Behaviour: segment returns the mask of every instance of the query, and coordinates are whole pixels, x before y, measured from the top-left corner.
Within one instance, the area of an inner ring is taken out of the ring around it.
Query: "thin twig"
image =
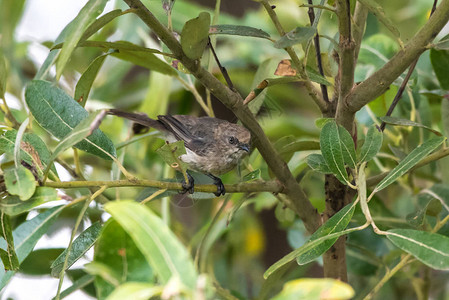
[[[51,182],[46,182],[43,186],[65,189],[88,187],[108,186],[108,188],[117,187],[129,187],[133,186],[142,187],[153,187],[161,189],[174,190],[183,190],[182,183],[153,180],[112,180],[110,181],[73,181]],[[284,192],[284,187],[277,181],[253,181],[251,182],[244,182],[231,185],[225,185],[226,192],[230,193],[263,192],[280,193]],[[216,185],[212,184],[197,184],[194,191],[198,192],[213,193],[217,191]]]
[[[230,89],[234,89],[234,86],[227,71],[225,67],[222,66],[220,62],[212,44],[211,41],[210,37],[208,37],[208,44],[210,48],[216,62],[223,76],[226,81],[228,86]]]
[[[324,77],[324,70],[323,70],[321,54],[319,36],[318,31],[317,29],[317,33],[314,37],[315,53],[316,54],[317,64],[320,75]],[[328,92],[327,90],[327,86],[323,84],[320,84],[321,89],[323,98],[326,102],[329,102]],[[308,12],[309,18],[311,25],[313,24],[315,20],[315,16],[314,9],[313,7],[309,7]],[[309,5],[313,5],[313,4],[312,0],[308,0]]]

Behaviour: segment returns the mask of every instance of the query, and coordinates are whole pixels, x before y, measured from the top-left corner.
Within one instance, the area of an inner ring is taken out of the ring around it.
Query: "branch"
[[[449,155],[449,148],[444,148],[440,150],[431,154],[422,160],[407,172],[408,173],[412,172],[417,169],[432,162],[436,161],[440,159]],[[385,172],[378,174],[371,177],[367,179],[367,186],[372,187],[376,185],[382,180],[390,173],[388,172]]]
[[[339,44],[340,53],[339,54],[339,79],[340,81],[338,93],[338,100],[336,116],[337,122],[345,127],[349,132],[353,132],[352,128],[354,115],[348,113],[345,106],[345,99],[353,87],[354,83],[355,57],[355,43],[352,37],[351,15],[350,10],[349,0],[338,0],[336,4],[340,37]]]
[[[310,202],[302,188],[299,185],[290,171],[287,165],[276,151],[253,114],[251,112],[248,107],[243,105],[243,99],[239,94],[230,89],[206,70],[202,68],[199,60],[193,60],[187,57],[183,52],[180,44],[168,29],[158,21],[152,13],[144,6],[140,0],[124,0],[130,7],[136,10],[136,13],[148,27],[152,29],[189,71],[208,89],[226,106],[234,113],[237,117],[250,131],[253,139],[253,143],[259,151],[269,167],[277,178],[285,188],[284,192],[288,195],[291,202],[291,207],[303,221],[308,231],[313,233],[320,225],[320,219],[317,211]]]
[[[360,84],[353,88],[351,92],[345,100],[345,105],[349,111],[354,113],[373,100],[384,93],[395,79],[399,77],[412,62],[422,53],[427,49],[426,46],[430,43],[446,24],[449,20],[449,0],[443,0],[429,20],[414,37],[410,39],[408,43],[392,58],[380,69]]]
[[[365,30],[366,22],[368,14],[368,8],[360,2],[358,1],[355,8],[354,15],[353,37],[355,46],[355,61],[357,61],[361,44]]]
[[[113,180],[111,181],[75,181],[53,182],[46,182],[44,186],[63,189],[78,188],[93,187],[106,186],[107,188],[118,187],[130,187],[134,186],[141,187],[153,187],[161,189],[174,190],[183,190],[182,183],[153,180],[137,180],[133,181],[123,180]],[[268,192],[273,193],[283,193],[284,188],[278,181],[253,181],[251,182],[244,182],[232,185],[225,185],[226,192],[230,193]],[[194,191],[199,192],[212,193],[217,192],[217,187],[212,184],[197,184]]]

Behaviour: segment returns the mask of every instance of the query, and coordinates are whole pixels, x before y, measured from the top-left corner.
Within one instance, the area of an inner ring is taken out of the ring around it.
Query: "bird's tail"
[[[143,113],[133,113],[124,111],[117,109],[109,109],[106,114],[118,116],[132,121],[143,126],[148,127],[154,128],[158,130],[164,131],[166,129],[162,123],[149,117],[147,114]]]

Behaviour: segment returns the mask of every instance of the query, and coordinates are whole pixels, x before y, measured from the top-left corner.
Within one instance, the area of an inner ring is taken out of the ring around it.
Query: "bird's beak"
[[[250,146],[248,144],[244,143],[239,143],[238,146],[238,148],[245,151],[249,153],[250,151]]]

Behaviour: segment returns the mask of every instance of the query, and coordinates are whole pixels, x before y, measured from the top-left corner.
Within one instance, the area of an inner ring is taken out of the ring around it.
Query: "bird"
[[[243,126],[213,117],[198,117],[190,115],[160,115],[155,119],[150,118],[147,114],[139,112],[139,113],[128,112],[117,109],[108,109],[107,114],[117,116],[128,119],[144,127],[153,128],[162,133],[168,143],[183,140],[186,150],[186,154],[181,155],[179,159],[187,164],[189,169],[195,171],[202,173],[213,179],[214,184],[217,186],[217,192],[213,193],[218,197],[226,193],[225,188],[221,180],[218,176],[228,172],[236,167],[241,159],[250,152],[250,144],[251,136],[250,131]],[[183,193],[189,192],[191,195],[194,191],[194,179],[187,171],[188,183],[183,180]]]

